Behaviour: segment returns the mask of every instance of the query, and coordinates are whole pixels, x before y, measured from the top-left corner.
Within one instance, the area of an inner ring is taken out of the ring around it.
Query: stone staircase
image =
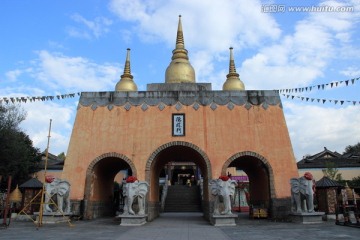
[[[202,211],[201,206],[201,197],[200,188],[197,186],[191,186],[191,187],[183,185],[174,185],[168,187],[168,191],[167,196],[165,201],[165,205],[164,212],[200,212]]]

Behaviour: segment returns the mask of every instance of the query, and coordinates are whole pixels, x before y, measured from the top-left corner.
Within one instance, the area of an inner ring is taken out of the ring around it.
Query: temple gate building
[[[180,179],[190,175],[198,182],[202,181],[203,187],[201,209],[207,219],[212,211],[212,197],[208,190],[209,181],[227,173],[230,166],[246,172],[249,182],[250,205],[262,206],[268,210],[271,217],[275,218],[282,217],[290,211],[290,178],[299,176],[279,94],[272,90],[246,90],[236,71],[232,48],[230,48],[229,73],[224,78],[223,90],[213,91],[210,83],[196,83],[195,72],[188,59],[188,53],[185,49],[181,19],[179,18],[175,49],[170,64],[166,70],[164,83],[147,84],[147,91],[138,91],[130,69],[130,50],[128,50],[123,74],[114,91],[104,92],[82,92],[80,99],[62,176],[71,183],[71,201],[75,212],[82,211],[86,220],[102,216],[111,216],[113,209],[113,186],[115,176],[121,171],[127,170],[128,174],[148,182],[150,186],[146,202],[146,212],[150,221],[159,216],[161,210],[160,191],[160,179],[164,174],[168,176],[170,185],[179,184]]]

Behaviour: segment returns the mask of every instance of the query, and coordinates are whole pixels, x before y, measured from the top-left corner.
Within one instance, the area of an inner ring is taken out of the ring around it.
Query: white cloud
[[[18,69],[10,71],[9,71],[5,74],[8,80],[9,79],[11,81],[16,81],[17,77],[21,75],[22,74],[22,70]]]
[[[297,22],[295,26],[294,33],[285,35],[276,43],[260,48],[258,53],[243,62],[241,68],[242,75],[252,83],[248,86],[252,89],[275,89],[302,86],[307,86],[316,79],[324,75],[325,69],[334,61],[344,54],[341,45],[349,42],[353,34],[353,30],[357,21],[360,21],[359,17],[355,18],[352,13],[341,13],[318,12],[311,13],[305,18]],[[334,1],[329,1],[319,4],[332,5],[340,5]],[[355,47],[350,47],[349,52],[352,52]]]
[[[34,77],[40,80],[45,84],[53,89],[67,88],[70,91],[78,90],[76,91],[90,91],[113,90],[114,87],[120,75],[120,69],[118,65],[108,63],[98,64],[88,59],[81,57],[72,57],[66,56],[60,53],[53,53],[43,50],[38,52],[39,58],[37,64],[37,69],[34,74]]]
[[[224,52],[231,44],[235,47],[254,46],[259,46],[265,40],[278,38],[281,31],[273,18],[266,14],[261,13],[261,8],[260,1],[228,0],[222,1],[211,1],[207,0],[195,1],[155,1],[135,0],[131,1],[121,0],[112,0],[109,5],[110,10],[122,19],[135,22],[138,26],[139,35],[147,39],[156,39],[160,41],[164,41],[171,46],[175,45],[176,28],[178,20],[176,16],[180,14],[184,17],[182,21],[184,32],[185,44],[191,48],[204,49],[211,52]]]
[[[348,77],[359,77],[360,75],[360,67],[358,66],[354,67],[356,66],[350,66],[352,67],[348,67],[340,72],[342,73],[342,74]]]
[[[75,114],[76,108],[73,106],[65,106],[55,102],[45,101],[47,102],[36,102],[24,104],[22,105],[27,112],[27,116],[25,121],[21,124],[20,128],[26,129],[26,133],[29,135],[33,142],[34,146],[39,148],[43,152],[46,148],[47,144],[50,119],[52,119],[52,126],[51,131],[50,146],[49,150],[51,153],[58,154],[62,152],[66,153],[69,142],[71,132],[72,128],[72,121]]]
[[[292,143],[297,160],[301,160],[307,153],[312,155],[323,150],[323,147],[327,147],[330,150],[342,153],[346,146],[355,144],[359,142],[360,130],[356,125],[360,120],[360,112],[358,111],[359,105],[355,106],[349,105],[345,107],[341,108],[326,107],[326,105],[303,105],[298,103],[287,101],[283,101],[285,116],[289,130]]]
[[[74,37],[90,39],[93,37],[98,38],[109,31],[109,26],[112,25],[112,21],[110,19],[102,17],[97,17],[92,21],[87,19],[80,15],[80,14],[76,13],[71,16],[72,20],[86,27],[84,28],[86,29],[82,29],[79,27],[68,27],[67,31],[70,36]]]

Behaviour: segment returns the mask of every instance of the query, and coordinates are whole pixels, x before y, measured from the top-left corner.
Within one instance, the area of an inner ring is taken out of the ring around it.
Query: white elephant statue
[[[50,206],[52,202],[50,201],[52,200],[56,203],[57,207],[57,211],[61,213],[70,213],[70,184],[68,181],[57,178],[51,177],[47,177],[46,180],[45,191],[46,189],[45,199],[43,207],[43,211],[46,212],[53,212],[54,206],[52,209]]]
[[[231,207],[232,197],[234,196],[235,190],[236,185],[237,185],[236,181],[225,176],[223,177],[218,178],[220,179],[211,180],[210,183],[211,189],[211,193],[215,196],[214,209],[214,214],[217,215],[221,214],[222,215],[227,215],[232,214]],[[224,210],[220,212],[220,205],[221,199],[224,205]]]
[[[135,178],[134,177],[134,181],[132,182],[127,181],[127,182],[123,184],[123,195],[125,199],[124,202],[124,215],[130,214],[131,215],[144,215],[145,213],[145,199],[149,188],[149,184],[145,181],[140,181]],[[139,210],[137,214],[134,211],[132,207],[135,199],[137,199],[138,203]]]
[[[292,212],[298,213],[309,212],[309,213],[314,212],[314,197],[315,185],[315,181],[311,173],[307,172],[302,177],[298,178],[293,178],[290,180],[291,188],[291,194]]]

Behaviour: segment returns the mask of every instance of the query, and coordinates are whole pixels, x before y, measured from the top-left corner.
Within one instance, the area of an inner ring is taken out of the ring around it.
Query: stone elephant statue
[[[70,213],[70,184],[68,181],[57,178],[51,177],[46,177],[46,181],[45,190],[46,190],[45,199],[43,207],[43,211],[46,212],[53,212],[53,209],[48,205],[51,204],[51,199],[56,203],[57,207],[57,211],[63,213]]]
[[[311,173],[307,172],[302,177],[298,178],[293,178],[290,180],[291,188],[291,193],[292,211],[297,213],[308,212],[314,212],[314,199],[315,185],[315,181]]]
[[[211,189],[211,193],[215,196],[214,209],[214,214],[217,215],[219,214],[224,215],[232,214],[231,209],[231,199],[234,195],[235,191],[235,188],[237,184],[235,180],[231,180],[231,179],[225,176],[226,177],[220,177],[219,179],[211,180],[210,183]],[[221,199],[224,205],[224,210],[220,212],[220,205]]]
[[[145,181],[134,180],[134,182],[127,182],[123,184],[123,195],[125,199],[124,206],[124,214],[136,215],[144,215],[145,213],[145,200],[147,192],[148,192],[149,184]],[[139,208],[139,210],[137,214],[134,211],[132,207],[135,200],[136,199],[137,199]]]

